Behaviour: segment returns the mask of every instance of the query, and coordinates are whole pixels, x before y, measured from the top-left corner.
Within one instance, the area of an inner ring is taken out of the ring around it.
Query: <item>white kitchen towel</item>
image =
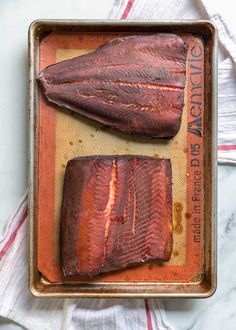
[[[33,330],[72,330],[76,329],[87,330],[130,330],[173,330],[166,320],[162,302],[157,300],[129,299],[51,299],[50,298],[42,299],[33,297],[29,291],[27,283],[28,277],[28,249],[27,238],[28,234],[27,213],[27,195],[25,194],[9,221],[8,226],[3,237],[0,241],[0,315],[16,322],[28,329]]]
[[[175,0],[116,0],[109,18],[136,19],[209,19],[217,26],[219,40],[219,53],[218,82],[219,86],[218,99],[219,110],[218,115],[218,163],[236,163],[236,30],[230,29],[224,16],[224,12],[217,2],[212,0],[193,1],[189,0],[183,0],[179,1]]]

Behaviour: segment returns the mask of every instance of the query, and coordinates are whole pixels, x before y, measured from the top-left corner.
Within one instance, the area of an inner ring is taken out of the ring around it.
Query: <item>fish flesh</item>
[[[93,277],[107,272],[124,268],[151,260],[168,261],[171,257],[173,241],[172,236],[172,179],[171,162],[167,159],[159,159],[154,157],[142,156],[120,155],[122,156],[91,156],[74,158],[68,162],[65,176],[63,201],[61,219],[61,247],[62,267],[65,276],[79,275]]]
[[[39,75],[39,80],[43,87],[43,91],[48,101],[60,106],[71,110],[108,126],[114,127],[124,132],[141,134],[153,137],[170,138],[176,135],[180,127],[182,113],[184,105],[184,92],[186,76],[186,67],[187,45],[182,38],[174,34],[159,33],[151,35],[139,35],[117,38],[106,43],[91,53],[58,63],[45,68]]]
[[[170,160],[144,156],[135,156],[126,155],[122,156],[92,156],[75,158],[69,161],[66,170],[64,186],[64,195],[61,222],[61,246],[62,266],[65,276],[79,275],[92,277],[100,274],[153,260],[167,261],[171,258],[172,248],[172,176]]]

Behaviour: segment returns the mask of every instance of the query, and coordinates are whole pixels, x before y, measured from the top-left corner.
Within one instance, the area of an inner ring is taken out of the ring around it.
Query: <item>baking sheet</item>
[[[123,134],[65,110],[56,109],[47,103],[42,95],[38,95],[40,102],[36,104],[38,111],[36,120],[35,159],[35,177],[38,184],[34,183],[34,211],[35,227],[31,249],[33,253],[31,261],[31,290],[35,295],[88,296],[126,296],[130,297],[191,295],[204,296],[211,294],[215,287],[213,268],[214,255],[211,249],[213,243],[214,229],[211,216],[212,198],[211,183],[208,179],[212,174],[212,149],[208,147],[212,135],[211,84],[204,93],[204,81],[212,84],[211,75],[207,61],[212,60],[208,42],[203,38],[212,33],[206,23],[196,23],[196,30],[202,31],[202,36],[183,33],[182,35],[190,45],[187,66],[188,76],[185,97],[185,107],[180,131],[174,139],[170,140],[147,139]],[[173,169],[173,205],[174,247],[171,261],[162,265],[153,263],[114,273],[93,280],[81,278],[65,279],[61,272],[59,246],[59,227],[63,177],[67,160],[75,156],[98,154],[140,154],[171,158]],[[98,23],[95,30],[93,25],[82,25],[81,33],[59,31],[42,38],[38,49],[38,59],[39,67],[35,66],[36,72],[53,63],[91,51],[106,41],[127,32],[94,31],[104,29]],[[190,30],[190,22],[176,24],[177,32]],[[145,30],[144,23],[132,25],[131,30]],[[116,22],[116,25],[125,27],[129,22],[122,24]],[[207,166],[208,176],[205,176],[204,166]],[[203,212],[206,207],[210,210],[207,214]],[[153,31],[153,24],[146,28]],[[167,29],[172,33],[171,24]],[[164,30],[158,24],[158,30]],[[204,78],[204,69],[208,72]],[[207,127],[203,124],[207,118]],[[110,29],[109,22],[106,29]],[[207,59],[204,64],[204,55]],[[86,29],[91,31],[86,34]]]

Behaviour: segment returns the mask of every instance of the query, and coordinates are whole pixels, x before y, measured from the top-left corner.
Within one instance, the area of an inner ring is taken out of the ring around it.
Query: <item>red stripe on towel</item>
[[[4,255],[5,255],[12,244],[15,238],[17,233],[21,226],[27,218],[28,212],[27,207],[22,214],[14,230],[10,236],[8,240],[0,252],[0,260],[2,259]]]
[[[218,150],[224,150],[222,151],[232,150],[236,150],[236,145],[219,145],[218,148]]]
[[[126,19],[131,9],[131,7],[132,7],[135,0],[129,0],[123,13],[121,17],[121,19]]]
[[[147,330],[153,330],[152,322],[151,317],[149,306],[148,301],[147,299],[144,299],[146,312],[147,324]]]
[[[25,202],[25,198],[24,200],[22,200],[20,204],[16,209],[17,210],[15,210],[13,215],[11,215],[11,219],[7,226],[4,235],[5,233],[5,237],[3,235],[3,239],[7,236],[8,232],[11,230],[11,226],[15,220],[15,218],[17,214],[19,211],[19,210],[24,202]]]

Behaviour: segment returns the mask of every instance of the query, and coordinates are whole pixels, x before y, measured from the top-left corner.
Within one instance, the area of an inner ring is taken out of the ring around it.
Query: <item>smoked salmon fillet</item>
[[[187,46],[181,37],[174,34],[159,33],[151,35],[138,35],[118,38],[106,43],[91,53],[58,63],[45,68],[39,75],[39,81],[41,82],[46,99],[50,102],[73,111],[104,124],[128,133],[135,133],[153,137],[170,138],[176,135],[179,130],[184,103],[184,92],[186,76],[186,66]]]
[[[121,156],[92,156],[75,158],[69,161],[66,170],[64,186],[64,195],[61,219],[61,247],[62,267],[65,276],[79,275],[91,277],[111,271],[121,269],[151,260],[169,261],[172,251],[172,176],[170,160],[144,156],[136,156],[125,155]]]

